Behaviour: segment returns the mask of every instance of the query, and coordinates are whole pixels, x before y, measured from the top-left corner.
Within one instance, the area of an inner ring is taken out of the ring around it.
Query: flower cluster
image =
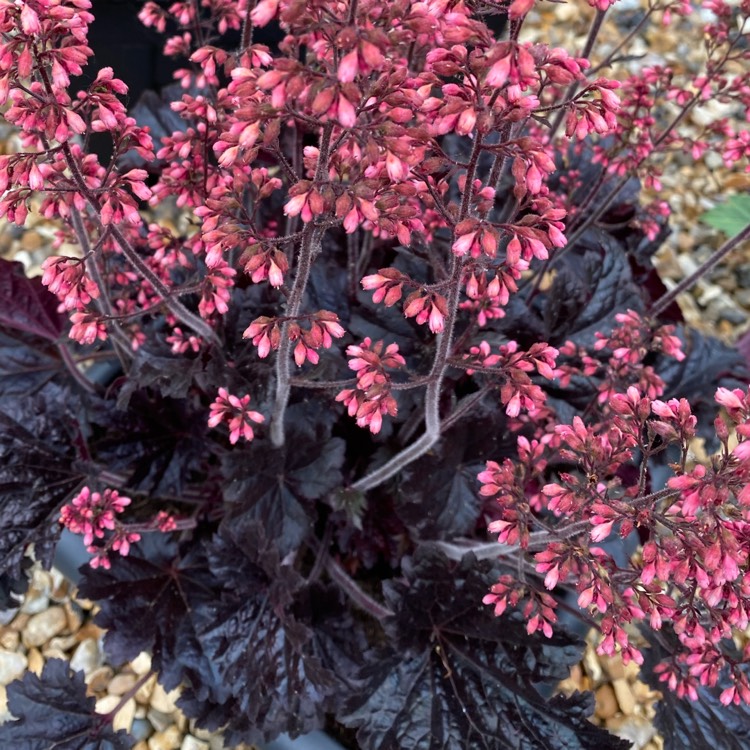
[[[90,564],[94,568],[98,567],[109,568],[111,564],[108,557],[110,551],[117,552],[125,557],[130,549],[130,545],[140,540],[140,534],[129,530],[116,519],[131,502],[130,498],[120,495],[117,490],[105,489],[102,493],[94,492],[88,487],[84,487],[72,500],[61,509],[60,523],[74,534],[82,534],[87,551],[93,555]],[[94,540],[104,539],[107,532],[113,532],[103,546]]]
[[[217,397],[210,406],[210,413],[207,426],[214,428],[220,424],[226,423],[230,431],[229,439],[231,444],[236,444],[241,437],[247,441],[252,441],[255,437],[253,425],[262,424],[265,420],[264,415],[248,408],[250,395],[239,397],[229,393],[226,388],[219,388]]]
[[[730,426],[721,417],[716,420],[716,435],[724,449],[708,466],[686,464],[690,442],[695,435],[696,420],[686,399],[657,400],[632,387],[608,400],[609,420],[588,425],[576,416],[572,425],[560,425],[543,441],[518,447],[527,458],[517,468],[508,458],[502,466],[492,461],[479,476],[483,495],[497,499],[501,516],[488,529],[529,557],[548,591],[564,585],[577,591],[579,607],[601,617],[599,652],[611,655],[619,649],[625,661],[643,662],[641,653],[631,642],[627,625],[645,620],[656,631],[669,621],[683,648],[659,669],[662,679],[681,694],[694,695],[697,684],[714,687],[723,674],[733,685],[722,693],[722,702],[738,702],[748,688],[747,677],[731,656],[733,633],[747,628],[750,616],[743,593],[750,577],[750,547],[748,543],[750,483],[750,392],[720,388],[715,395],[717,403],[724,406],[740,442],[729,450]],[[528,476],[541,478],[548,463],[561,459],[574,466],[532,498],[558,521],[554,533],[535,531],[536,520],[528,493]],[[602,547],[591,546],[615,534],[626,538],[635,528],[646,537],[639,568],[622,568]],[[683,457],[663,490],[648,492],[646,461],[674,445]],[[485,600],[501,610],[522,600],[520,590],[502,579]],[[644,466],[627,482],[621,468],[634,462],[635,449],[643,456]],[[527,461],[532,452],[537,466],[531,470]],[[535,607],[533,595],[525,606]]]
[[[336,397],[336,401],[340,401],[346,406],[349,415],[356,418],[358,426],[368,428],[374,434],[378,433],[382,426],[382,415],[397,416],[397,402],[391,394],[391,378],[385,369],[399,369],[406,364],[404,359],[399,353],[398,344],[390,344],[384,349],[384,341],[372,342],[370,338],[365,338],[360,345],[352,345],[347,348],[347,354],[350,358],[348,367],[356,372],[357,381],[355,389],[344,389]]]

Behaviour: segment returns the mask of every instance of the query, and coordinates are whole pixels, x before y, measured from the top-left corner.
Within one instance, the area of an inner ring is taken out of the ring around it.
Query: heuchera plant
[[[667,697],[657,716],[671,748],[700,731],[712,747],[736,747],[750,697],[743,632],[750,616],[750,398],[744,365],[734,351],[683,327],[675,298],[750,234],[747,226],[682,284],[667,292],[650,260],[666,233],[667,203],[640,201],[641,182],[657,194],[672,153],[718,151],[728,166],[747,164],[750,136],[722,119],[697,132],[682,127],[692,109],[712,100],[750,108],[749,2],[652,0],[617,48],[598,56],[595,42],[612,3],[598,0],[582,53],[525,41],[524,25],[534,1],[297,0],[146,2],[139,17],[166,36],[165,54],[183,60],[177,95],[150,121],[179,123],[174,132],[156,133],[127,112],[127,86],[107,67],[71,95],[88,59],[89,0],[1,0],[0,97],[24,150],[0,157],[0,215],[22,226],[31,210],[59,223],[58,245],[76,250],[47,259],[42,278],[29,279],[12,263],[0,264],[0,563],[5,607],[22,588],[30,554],[49,567],[62,527],[80,535],[92,557],[79,591],[98,603],[109,659],[119,664],[147,650],[166,690],[181,686],[180,708],[203,728],[224,730],[229,745],[300,734],[333,721],[353,730],[361,748],[620,748],[628,745],[589,723],[591,695],[549,696],[581,654],[577,623],[600,631],[599,652],[644,664],[643,678],[694,703]],[[0,728],[5,747],[129,748],[133,741],[93,713],[80,676],[51,661],[40,678],[30,674],[7,689],[13,720]],[[619,65],[638,29],[651,22],[669,25],[701,11],[705,66],[696,76],[657,65],[629,74]],[[275,22],[285,34],[276,50],[258,42],[257,30]],[[110,135],[113,155],[103,162],[88,146],[91,134]],[[698,435],[715,451],[708,464],[696,463],[690,448]],[[165,204],[178,212],[174,221],[153,218]]]

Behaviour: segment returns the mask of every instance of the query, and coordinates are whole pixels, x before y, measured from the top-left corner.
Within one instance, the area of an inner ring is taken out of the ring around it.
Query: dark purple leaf
[[[282,555],[299,546],[309,532],[312,509],[309,501],[318,499],[343,484],[341,469],[344,459],[344,440],[329,436],[336,413],[315,400],[291,405],[288,409],[286,417],[287,430],[286,443],[283,449],[273,448],[270,444],[252,445],[245,450],[234,449],[223,457],[224,497],[232,506],[231,513],[254,518],[262,523],[269,538],[273,538]]]
[[[458,536],[473,532],[482,507],[478,492],[477,474],[482,471],[486,460],[508,452],[510,445],[505,445],[504,437],[507,432],[504,414],[500,408],[478,407],[470,419],[460,422],[452,428],[434,451],[406,468],[401,474],[395,495],[396,514],[419,539],[435,539]]]
[[[208,439],[210,431],[206,423],[208,410],[199,403],[188,400],[164,398],[157,393],[138,391],[125,411],[118,409],[113,401],[98,400],[90,411],[90,421],[96,428],[89,442],[92,452],[110,470],[128,477],[128,485],[152,496],[164,495],[179,499],[191,488],[204,497],[209,489],[217,496],[220,491],[215,483],[206,480],[212,461],[211,448],[218,449],[217,444]]]
[[[11,683],[7,688],[8,708],[16,720],[0,725],[0,746],[15,750],[129,750],[136,741],[123,730],[114,731],[109,720],[95,712],[96,698],[87,696],[86,685],[83,672],[71,672],[68,662],[60,659],[52,659],[46,662],[40,677],[31,672],[26,672],[22,679]]]
[[[610,236],[598,230],[589,230],[578,243],[576,250],[565,255],[557,270],[557,274],[549,291],[544,297],[546,303],[544,309],[544,332],[541,339],[554,345],[562,343],[569,338],[580,345],[591,347],[595,342],[595,332],[611,330],[616,324],[615,315],[627,309],[642,310],[644,306],[642,291],[633,281],[631,268],[623,248]]]
[[[49,341],[55,342],[60,338],[63,328],[63,317],[57,312],[58,302],[55,296],[48,292],[39,278],[27,278],[20,263],[0,259],[0,327],[14,330],[40,337]]]
[[[293,605],[305,582],[292,567],[281,563],[278,551],[266,539],[261,525],[250,518],[225,523],[207,550],[212,574],[226,585],[213,604],[200,612],[200,642],[226,684],[231,686],[232,695],[252,728],[243,738],[248,742],[268,741],[283,732],[296,736],[323,725],[325,711],[330,708],[338,682],[335,677],[323,664],[312,629],[293,615]]]
[[[0,571],[16,578],[21,577],[25,552],[30,543],[34,545],[35,557],[47,567],[51,566],[55,546],[60,533],[60,526],[57,521],[59,508],[80,484],[85,475],[76,464],[76,443],[75,397],[67,390],[53,384],[49,384],[34,397],[14,399],[6,398],[0,401]]]
[[[199,546],[194,544],[187,555],[179,556],[177,545],[164,534],[152,533],[144,536],[127,557],[113,556],[110,570],[86,569],[79,587],[80,594],[97,602],[101,608],[95,622],[107,630],[104,642],[105,651],[113,663],[122,663],[132,659],[142,651],[150,652],[161,682],[168,690],[178,686],[186,675],[210,683],[211,666],[197,645],[194,618],[201,608],[210,607],[215,595],[216,584],[209,572]]]
[[[118,395],[117,404],[118,408],[125,409],[134,393],[139,390],[148,388],[156,390],[162,397],[180,399],[186,396],[201,368],[201,361],[197,359],[189,359],[185,357],[167,357],[157,356],[144,350],[139,350]]]
[[[22,264],[0,259],[0,398],[7,396],[16,397],[34,393],[64,369],[56,344],[62,335],[64,319],[57,312],[58,300],[44,288],[38,278],[30,279],[25,276]]]
[[[540,692],[540,685],[552,686],[568,674],[570,666],[580,658],[581,644],[560,633],[549,639],[527,635],[523,623],[516,617],[495,618],[480,602],[488,586],[488,565],[478,565],[467,557],[460,565],[453,565],[433,549],[419,549],[413,562],[405,561],[406,582],[385,584],[386,601],[396,615],[386,627],[391,643],[378,660],[358,675],[367,684],[350,699],[345,713],[337,718],[346,725],[358,728],[357,738],[363,750],[394,750],[405,747],[421,750],[446,750],[470,748],[544,750],[551,748],[625,749],[628,744],[591,725],[586,718],[593,710],[593,696],[580,694],[546,700]]]

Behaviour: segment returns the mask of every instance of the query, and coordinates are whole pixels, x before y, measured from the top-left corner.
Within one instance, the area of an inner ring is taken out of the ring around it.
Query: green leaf
[[[706,212],[700,217],[701,221],[723,232],[730,238],[734,237],[750,223],[750,194],[731,195],[727,201]]]

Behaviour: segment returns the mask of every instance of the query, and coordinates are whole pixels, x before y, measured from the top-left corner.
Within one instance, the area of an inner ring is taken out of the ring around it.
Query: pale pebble
[[[80,643],[73,654],[70,661],[71,668],[75,671],[83,671],[86,675],[101,666],[102,658],[98,642],[92,638],[87,638]]]
[[[16,652],[0,651],[0,685],[6,686],[21,675],[26,668],[28,664],[27,658],[22,654]]]
[[[43,645],[52,638],[60,633],[66,628],[67,622],[64,609],[58,605],[31,616],[22,632],[22,642],[28,647],[37,647]]]
[[[152,675],[138,690],[135,697],[137,702],[140,704],[149,704],[151,694],[156,683],[156,675]]]
[[[114,695],[122,695],[129,691],[136,683],[136,676],[131,674],[119,674],[114,676],[107,687],[109,694]]]
[[[170,726],[174,724],[173,718],[170,714],[166,714],[154,709],[150,709],[147,714],[148,720],[157,732],[163,732]]]
[[[123,729],[129,731],[134,719],[135,703],[132,699],[126,702],[117,712],[112,720],[112,724],[115,730]],[[96,701],[96,713],[104,715],[110,713],[118,707],[121,701],[119,696],[107,695]]]
[[[48,609],[50,601],[49,597],[42,592],[30,589],[27,593],[23,604],[21,608],[21,611],[26,614],[33,615],[40,613]]]
[[[135,673],[140,676],[145,674],[151,670],[151,658],[149,654],[145,652],[142,652],[129,664]]]
[[[78,642],[77,636],[73,635],[67,636],[58,636],[51,639],[48,644],[48,649],[56,649],[64,652],[70,650],[75,647]]]
[[[180,746],[182,737],[180,732],[177,727],[172,726],[161,732],[159,732],[149,738],[148,743],[149,750],[177,750]]]
[[[180,746],[180,750],[210,750],[210,746],[209,744],[190,735],[186,735],[183,739],[182,743]]]
[[[68,657],[65,652],[57,648],[53,648],[47,647],[42,650],[42,655],[45,661],[56,659],[67,661]]]
[[[167,694],[161,684],[157,682],[154,687],[149,700],[151,707],[165,714],[170,714],[174,712],[176,707],[174,702],[179,696],[179,691],[173,691]]]
[[[133,724],[136,705],[134,700],[132,698],[127,701],[114,717],[112,724],[114,730],[118,731],[121,729],[130,732]]]

